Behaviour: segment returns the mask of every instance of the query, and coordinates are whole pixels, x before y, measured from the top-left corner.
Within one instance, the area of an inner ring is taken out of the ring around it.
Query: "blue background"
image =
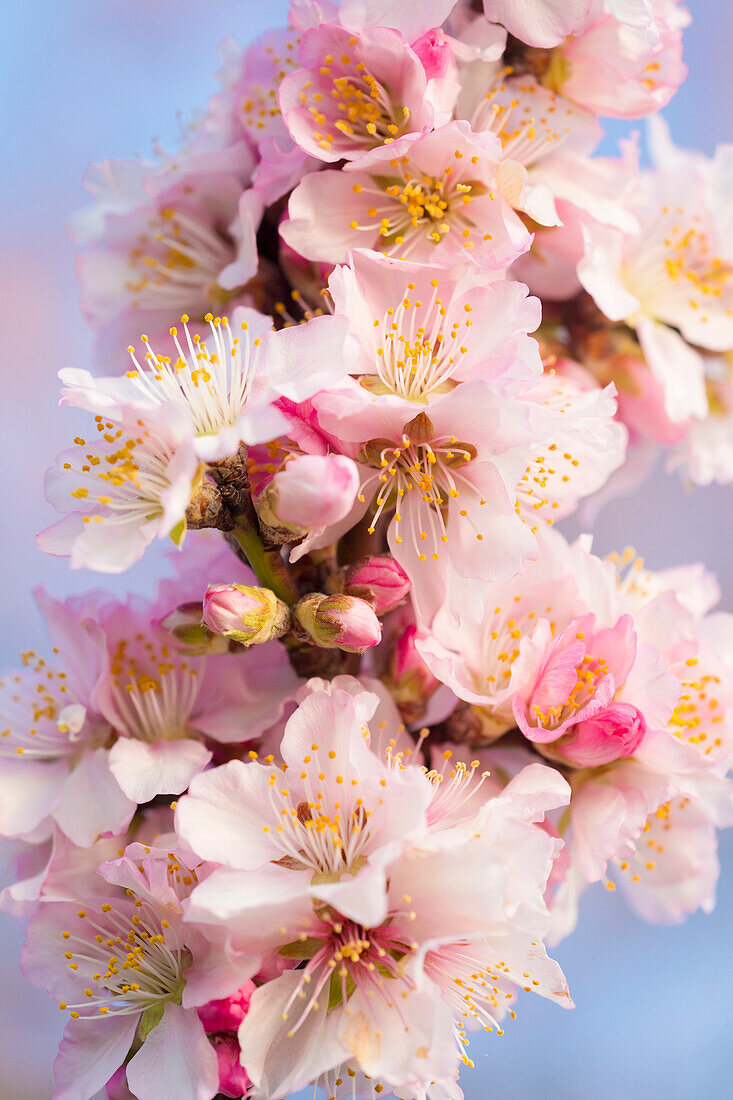
[[[68,572],[64,564],[41,556],[32,536],[52,518],[41,494],[42,471],[77,431],[76,412],[56,409],[55,372],[63,366],[88,366],[89,336],[78,313],[72,251],[64,233],[64,217],[84,202],[80,178],[92,159],[150,152],[152,137],[174,144],[179,113],[187,119],[213,92],[218,40],[230,33],[247,43],[262,29],[283,20],[287,3],[219,0],[16,0],[3,6],[0,65],[4,166],[0,179],[0,295],[3,332],[0,344],[0,409],[5,470],[0,482],[0,538],[4,567],[0,648],[3,666],[13,663],[21,649],[44,646],[43,628],[30,596],[30,586],[42,580],[58,595],[96,585],[98,578]],[[733,1095],[732,988],[733,841],[722,845],[723,870],[717,910],[672,929],[647,926],[626,912],[619,896],[593,889],[582,905],[579,931],[555,952],[566,971],[578,1009],[571,1013],[524,995],[503,1037],[477,1037],[470,1050],[477,1066],[462,1077],[467,1100],[648,1100],[702,1100]],[[733,610],[733,532],[730,489],[708,489],[690,496],[675,479],[660,475],[640,493],[609,505],[596,524],[596,548],[603,552],[632,542],[653,566],[702,559],[722,578],[725,607]],[[733,141],[731,53],[733,10],[730,0],[690,0],[694,22],[685,39],[691,77],[666,112],[675,141],[711,152],[716,140]],[[47,1100],[52,1094],[50,1069],[61,1016],[45,996],[27,987],[16,971],[20,934],[9,918],[0,918],[0,1100]],[[152,555],[112,587],[148,591],[159,564]],[[614,137],[629,128],[613,124]]]

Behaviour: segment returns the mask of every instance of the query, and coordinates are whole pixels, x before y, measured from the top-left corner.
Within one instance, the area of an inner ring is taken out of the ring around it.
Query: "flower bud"
[[[438,687],[440,683],[424,662],[415,645],[417,630],[416,625],[409,625],[397,640],[385,678],[403,717],[407,724],[419,721],[425,710],[428,699]]]
[[[579,767],[599,767],[615,760],[633,755],[645,735],[646,725],[643,715],[632,705],[621,702],[613,702],[594,717],[581,722],[574,726],[571,733],[551,747],[562,754],[564,759]]]
[[[377,615],[382,615],[396,608],[407,596],[411,587],[409,578],[398,562],[389,555],[375,557],[366,557],[348,567],[344,572],[344,591],[348,594],[361,597],[371,603]]]
[[[126,1067],[123,1065],[114,1073],[105,1086],[104,1092],[105,1100],[135,1100],[127,1084]]]
[[[271,589],[237,584],[217,584],[208,586],[203,603],[203,618],[206,625],[211,631],[246,646],[261,644],[282,636],[290,627],[290,613],[286,604],[275,596]]]
[[[226,998],[214,1000],[198,1008],[198,1015],[207,1033],[230,1031],[236,1031],[247,1013],[251,997],[255,989],[254,982],[248,981],[238,990]]]
[[[450,47],[441,29],[437,28],[429,31],[413,42],[411,47],[421,62],[428,80],[445,76],[448,70],[452,56]]]
[[[365,649],[378,644],[381,639],[381,626],[372,607],[365,600],[349,595],[327,595],[312,593],[299,601],[294,610],[295,619],[301,633],[310,641],[323,648],[338,648],[349,652],[362,653]]]
[[[251,1082],[245,1069],[240,1062],[241,1050],[238,1040],[234,1035],[226,1034],[217,1035],[211,1040],[216,1053],[219,1078],[218,1092],[222,1096],[233,1098],[240,1098],[245,1094]]]
[[[268,536],[275,542],[292,542],[314,529],[324,529],[345,518],[353,506],[359,486],[358,468],[350,458],[338,455],[303,455],[287,461],[265,486],[255,502],[259,518]]]
[[[160,625],[172,635],[179,649],[195,655],[219,654],[228,652],[229,646],[226,638],[213,633],[202,622],[202,606],[200,602],[195,601],[181,604],[160,621]]]

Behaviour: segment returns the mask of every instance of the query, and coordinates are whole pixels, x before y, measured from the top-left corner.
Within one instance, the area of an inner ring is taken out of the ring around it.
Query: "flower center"
[[[69,698],[66,673],[55,669],[43,658],[30,649],[21,655],[23,670],[0,680],[0,756],[24,756],[39,760],[52,760],[73,754],[78,746],[74,744],[74,737],[79,734],[85,722],[86,709]]]
[[[121,899],[113,905],[104,903],[95,908],[80,908],[73,928],[60,933],[65,958],[70,969],[84,986],[76,1003],[59,1002],[62,1010],[69,1009],[72,1019],[90,1019],[105,1015],[121,1015],[138,1014],[157,1005],[172,1001],[179,1003],[185,982],[184,971],[192,960],[179,935],[176,917],[169,918],[148,901]]]
[[[425,174],[411,164],[406,156],[390,162],[391,167],[398,170],[399,174],[387,177],[372,177],[370,182],[353,184],[353,191],[358,194],[364,192],[373,198],[373,205],[366,210],[367,221],[360,223],[357,219],[350,223],[351,228],[377,232],[387,245],[406,245],[400,254],[407,257],[411,249],[417,247],[425,240],[438,245],[450,232],[461,233],[463,247],[469,249],[474,246],[470,238],[474,224],[465,212],[472,200],[472,196],[483,193],[486,187],[476,182],[453,181],[454,170],[451,164],[446,165],[442,175]],[[460,150],[455,150],[457,159],[463,156]]]
[[[448,324],[442,298],[438,294],[439,280],[435,277],[431,280],[432,296],[427,304],[407,294],[396,308],[387,308],[382,318],[374,318],[373,324],[379,341],[376,350],[376,376],[364,376],[360,383],[372,392],[391,393],[410,401],[427,403],[430,395],[450,390],[450,381],[469,349],[461,340],[462,328],[471,328],[471,318]],[[408,292],[415,289],[415,284],[407,283]],[[466,313],[471,313],[471,306],[465,306]]]
[[[547,729],[553,729],[565,722],[588,704],[595,694],[600,682],[609,675],[606,659],[586,654],[575,670],[576,680],[564,703],[548,707],[546,711],[536,705],[531,705],[531,710],[538,724]]]
[[[94,509],[95,515],[84,515],[84,522],[127,523],[133,518],[146,522],[162,514],[161,497],[168,486],[167,467],[173,453],[168,441],[162,438],[154,427],[138,420],[139,435],[129,436],[123,428],[97,414],[95,421],[101,437],[78,462],[64,461],[64,470],[74,470],[79,476],[78,485],[69,493],[79,504],[79,511],[87,506]],[[87,440],[77,436],[73,442],[80,448],[87,448]]]
[[[183,657],[171,652],[167,645],[151,639],[139,633],[132,644],[128,639],[120,639],[114,648],[111,659],[111,670],[116,706],[124,729],[131,736],[141,741],[152,742],[162,739],[176,739],[186,735],[187,727],[200,687],[198,669]]]
[[[292,1037],[304,1023],[309,1013],[319,1009],[319,997],[328,995],[328,1011],[347,1003],[357,989],[368,996],[383,995],[382,988],[387,981],[398,981],[407,989],[413,989],[413,981],[405,975],[405,962],[418,946],[408,941],[397,925],[389,923],[370,929],[326,911],[320,927],[310,934],[302,933],[299,939],[282,947],[279,954],[305,961],[305,966],[299,971],[300,979],[283,1011],[283,1020],[296,1017],[287,1037]]]
[[[356,144],[374,146],[391,143],[405,128],[410,116],[409,108],[394,105],[386,88],[359,63],[351,74],[332,77],[329,86],[327,81],[321,81],[315,86],[308,80],[303,93],[303,101],[316,124],[323,128],[313,134],[316,140],[324,150],[331,150],[336,135],[327,128],[329,119],[322,109],[325,96],[330,110],[335,110],[339,116],[332,125],[342,135]],[[322,76],[329,76],[328,64],[320,69]],[[334,58],[326,58],[327,63]]]
[[[368,492],[373,494],[376,511],[368,532],[373,533],[384,508],[395,506],[395,536],[397,543],[403,542],[403,529],[417,550],[419,561],[425,561],[428,556],[423,546],[432,547],[432,559],[438,561],[438,544],[448,542],[445,512],[449,498],[459,498],[464,487],[470,486],[459,470],[476,457],[476,450],[471,444],[458,442],[455,437],[432,438],[432,424],[425,413],[421,413],[406,425],[400,445],[387,440],[371,440],[364,448],[365,462],[381,470],[363,484],[359,500],[366,501]],[[461,508],[459,515],[470,520],[467,510]],[[401,507],[404,498],[408,498],[404,516]],[[480,540],[484,537],[476,530],[476,538]]]
[[[146,399],[160,404],[172,401],[186,408],[193,416],[196,434],[200,436],[214,433],[223,427],[233,425],[246,404],[259,353],[260,339],[251,337],[247,321],[242,323],[242,336],[233,336],[227,317],[214,317],[209,312],[205,318],[211,329],[213,350],[209,351],[206,343],[198,333],[191,334],[188,328],[188,315],[182,314],[185,341],[181,344],[176,326],[169,329],[179,355],[175,363],[167,356],[156,354],[145,335],[141,338],[145,347],[144,366],[138,361],[133,347],[128,348],[134,367],[125,375]]]
[[[125,284],[133,299],[132,305],[138,307],[142,304],[147,308],[180,310],[200,301],[203,305],[232,296],[217,285],[218,274],[234,259],[235,251],[233,244],[227,235],[187,214],[169,207],[159,211],[152,221],[149,232],[143,235],[127,257],[132,277]]]

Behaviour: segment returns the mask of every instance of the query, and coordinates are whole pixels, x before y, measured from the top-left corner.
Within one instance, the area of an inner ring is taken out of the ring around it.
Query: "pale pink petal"
[[[90,1100],[106,1083],[123,1063],[132,1044],[139,1016],[129,1015],[96,1020],[70,1021],[66,1026],[54,1064],[55,1100]]]
[[[219,1080],[216,1054],[195,1011],[185,1009],[170,1002],[166,1007],[162,1019],[150,1033],[140,1049],[127,1065],[127,1078],[130,1089],[139,1100],[161,1100],[164,1091],[177,1100],[212,1100],[218,1089]]]
[[[110,768],[110,753],[104,747],[91,752],[85,753],[71,772],[65,786],[63,794],[54,812],[54,818],[61,829],[74,844],[83,847],[91,846],[102,834],[119,834],[127,827],[137,807],[138,800],[133,801],[124,794]]]
[[[150,744],[130,738],[119,738],[108,754],[110,770],[125,794],[139,804],[143,804],[160,794],[179,794],[186,789],[193,778],[206,767],[212,756],[201,742],[191,739],[160,741]]]

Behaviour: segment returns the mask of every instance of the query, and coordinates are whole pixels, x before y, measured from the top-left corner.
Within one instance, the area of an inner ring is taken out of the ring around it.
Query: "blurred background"
[[[73,255],[63,227],[67,215],[85,202],[80,180],[90,160],[149,154],[154,138],[173,146],[180,123],[203,105],[214,89],[218,42],[230,33],[244,43],[285,18],[286,0],[28,0],[3,5],[0,69],[5,169],[0,177],[1,413],[9,463],[0,484],[0,541],[4,571],[0,649],[3,667],[14,664],[21,649],[47,646],[30,587],[42,581],[58,596],[97,585],[98,579],[38,553],[33,536],[53,518],[40,489],[45,468],[76,432],[76,412],[57,409],[56,371],[67,366],[88,367],[90,339],[78,311]],[[718,907],[711,916],[698,915],[676,928],[649,927],[627,913],[620,898],[597,887],[583,901],[579,930],[555,952],[569,979],[577,1010],[567,1013],[537,998],[524,997],[502,1037],[477,1037],[470,1051],[477,1065],[461,1079],[468,1100],[655,1100],[702,1100],[733,1095],[733,948],[733,837],[724,838]],[[730,490],[713,488],[689,494],[675,478],[658,474],[641,492],[608,505],[595,524],[596,548],[601,553],[632,543],[654,568],[702,559],[721,578],[725,609],[733,610],[733,529]],[[687,0],[694,19],[685,39],[690,78],[665,113],[675,142],[711,152],[716,141],[733,141],[732,0]],[[16,967],[21,934],[7,916],[0,915],[0,1100],[49,1100],[53,1093],[50,1069],[62,1021],[54,1004],[24,983]],[[154,554],[108,587],[148,592],[160,566]],[[613,125],[607,149],[629,127]]]

